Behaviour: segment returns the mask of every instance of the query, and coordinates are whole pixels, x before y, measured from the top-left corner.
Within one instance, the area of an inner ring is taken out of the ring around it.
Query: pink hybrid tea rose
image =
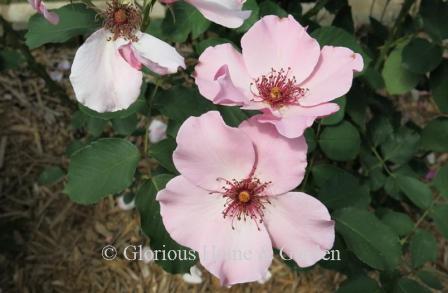
[[[293,138],[300,136],[307,127],[311,126],[316,118],[323,117],[338,111],[338,105],[329,102],[347,93],[352,84],[354,71],[363,71],[363,61],[360,55],[345,47],[320,46],[292,16],[281,18],[274,16],[267,16],[259,20],[241,39],[242,54],[228,43],[207,48],[200,57],[194,73],[196,83],[202,95],[216,104],[233,106],[237,105],[246,109],[261,110],[263,114],[256,116],[259,122],[273,124],[284,137]]]
[[[48,11],[43,1],[41,0],[28,0],[28,1],[33,8],[39,13],[42,14],[47,21],[55,25],[59,23],[59,17],[56,13]]]
[[[251,118],[245,121],[237,128],[227,126],[218,112],[212,111],[197,117],[191,117],[185,121],[178,132],[176,149],[173,155],[174,164],[181,175],[174,178],[157,195],[164,224],[171,237],[177,242],[198,252],[201,264],[214,275],[218,277],[225,286],[240,283],[260,280],[266,277],[273,257],[273,247],[277,248],[290,257],[301,267],[311,266],[324,257],[333,244],[335,235],[333,222],[326,207],[314,197],[301,192],[291,192],[302,180],[305,172],[307,147],[304,138],[286,139],[278,135],[273,125],[257,123],[257,119]]]
[[[179,67],[185,68],[184,58],[170,45],[148,34],[139,31],[141,20],[140,10],[132,4],[123,4],[114,0],[107,3],[107,8],[104,14],[104,27],[93,33],[77,51],[73,63],[70,78],[77,100],[82,104],[98,112],[111,112],[128,108],[139,96],[142,79],[141,67],[145,66],[154,72],[161,75],[175,73]]]
[[[204,17],[213,22],[229,28],[237,28],[241,26],[247,18],[249,18],[251,14],[251,11],[242,11],[242,7],[245,1],[246,0],[186,0],[184,1],[196,7],[201,13]],[[159,0],[165,4],[172,4],[178,0]]]

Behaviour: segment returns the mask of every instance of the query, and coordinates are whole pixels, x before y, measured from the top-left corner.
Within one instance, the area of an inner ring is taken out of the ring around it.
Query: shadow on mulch
[[[113,244],[119,248],[132,244],[144,244],[148,242],[140,231],[137,211],[124,211],[118,208],[113,198],[107,198],[97,205],[83,206],[71,202],[63,192],[63,181],[49,186],[42,186],[37,183],[37,179],[44,168],[57,165],[66,168],[68,160],[64,151],[74,135],[70,127],[71,111],[47,91],[42,80],[24,68],[19,70],[0,73],[0,271],[0,291],[39,292],[181,292],[189,291],[204,292],[212,291],[235,292],[298,292],[333,292],[342,279],[341,275],[318,268],[298,274],[293,272],[284,264],[276,259],[270,269],[273,277],[263,285],[257,283],[233,286],[229,289],[219,287],[219,281],[203,270],[203,284],[191,285],[184,282],[180,276],[174,276],[164,272],[155,264],[119,259],[107,261],[101,257],[101,249],[107,244]],[[35,51],[37,58],[57,78],[62,77],[61,83],[69,89],[67,69],[58,71],[58,65],[67,58],[71,59],[74,53],[71,49],[47,48]]]

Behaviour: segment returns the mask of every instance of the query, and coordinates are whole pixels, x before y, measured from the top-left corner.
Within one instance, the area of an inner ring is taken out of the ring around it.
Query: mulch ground
[[[344,278],[339,274],[316,267],[310,271],[298,273],[293,272],[283,263],[275,259],[270,269],[273,277],[263,285],[257,283],[233,286],[229,289],[220,287],[218,280],[203,270],[203,284],[195,285],[185,283],[180,276],[166,273],[154,263],[147,264],[143,262],[122,260],[106,261],[101,257],[101,248],[111,243],[121,248],[129,244],[145,244],[149,242],[140,232],[137,210],[125,211],[118,208],[114,198],[107,198],[98,204],[90,206],[83,206],[73,203],[63,192],[64,180],[50,186],[40,186],[36,180],[44,168],[56,165],[66,169],[68,160],[65,154],[66,147],[75,135],[70,127],[71,110],[55,96],[48,92],[43,81],[24,67],[15,71],[0,72],[0,263],[0,292],[195,292],[333,292]],[[60,83],[70,91],[68,80],[69,70],[58,70],[58,65],[65,60],[72,61],[74,52],[71,48],[43,48],[34,52],[39,62],[43,63],[55,76],[63,74]]]

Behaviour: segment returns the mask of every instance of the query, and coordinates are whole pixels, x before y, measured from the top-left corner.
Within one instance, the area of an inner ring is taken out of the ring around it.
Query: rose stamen
[[[219,192],[210,192],[213,193],[219,193],[226,199],[226,203],[224,205],[223,218],[230,217],[232,220],[232,229],[235,229],[234,223],[235,219],[245,221],[249,219],[253,220],[256,224],[258,230],[260,230],[259,223],[260,225],[263,221],[265,205],[271,203],[264,192],[270,182],[263,183],[257,178],[251,177],[240,181],[233,179],[230,181],[223,178],[217,178],[218,181],[222,181],[226,184],[222,188],[223,191]]]
[[[136,6],[132,4],[128,4],[120,3],[119,0],[113,0],[107,2],[107,7],[103,14],[104,20],[103,26],[113,34],[112,38],[114,41],[121,37],[127,40],[133,41],[134,42],[139,40],[135,35],[135,32],[140,28],[141,22],[141,14],[139,10]]]
[[[263,75],[259,78],[255,79],[253,83],[251,83],[251,90],[256,99],[252,101],[262,101],[268,103],[272,108],[277,109],[289,105],[293,105],[298,103],[299,99],[305,96],[308,90],[297,85],[295,77],[289,77],[290,72],[290,67],[287,71],[282,68],[279,72],[272,68],[271,71],[268,75]],[[255,85],[255,91],[253,88]]]

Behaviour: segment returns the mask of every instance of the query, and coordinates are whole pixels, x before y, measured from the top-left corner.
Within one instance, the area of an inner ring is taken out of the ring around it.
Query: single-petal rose
[[[294,260],[301,267],[311,266],[325,256],[326,251],[332,247],[334,239],[334,224],[325,206],[312,196],[299,192],[290,192],[302,182],[305,171],[307,147],[303,137],[289,139],[279,136],[274,126],[267,123],[260,123],[253,117],[245,121],[237,128],[227,126],[218,112],[212,111],[197,117],[191,117],[185,121],[179,130],[177,138],[177,147],[173,155],[173,161],[180,174],[169,182],[157,195],[157,199],[160,203],[162,219],[167,230],[175,241],[198,252],[201,264],[214,275],[226,286],[239,283],[256,281],[265,279],[273,257],[273,247],[280,249]]]
[[[139,31],[141,19],[140,10],[131,4],[121,4],[116,0],[112,0],[104,13],[104,27],[93,33],[77,51],[72,65],[70,79],[77,99],[81,104],[98,112],[112,112],[128,108],[138,98],[142,81],[141,67],[145,66],[154,72],[161,75],[176,73],[179,67],[185,68],[184,58],[170,45],[150,35]]]
[[[229,44],[216,45],[205,50],[200,57],[194,73],[195,81],[202,95],[216,104],[233,106],[237,105],[243,108],[262,111],[258,122],[273,124],[281,135],[290,138],[301,136],[306,128],[312,125],[315,119],[330,115],[339,109],[338,105],[330,102],[347,93],[351,87],[354,73],[362,71],[363,61],[360,55],[345,47],[320,46],[292,16],[281,18],[274,16],[266,16],[259,20],[241,39],[242,54]]]
[[[59,17],[56,13],[48,11],[46,7],[44,2],[41,0],[28,0],[28,1],[33,8],[39,13],[42,14],[47,21],[55,25],[59,23]]]
[[[242,7],[245,1],[246,0],[186,0],[184,1],[196,7],[201,13],[204,17],[211,21],[226,27],[231,28],[235,28],[240,27],[247,18],[251,16],[251,11],[243,11]],[[165,4],[171,4],[179,0],[159,0]]]

